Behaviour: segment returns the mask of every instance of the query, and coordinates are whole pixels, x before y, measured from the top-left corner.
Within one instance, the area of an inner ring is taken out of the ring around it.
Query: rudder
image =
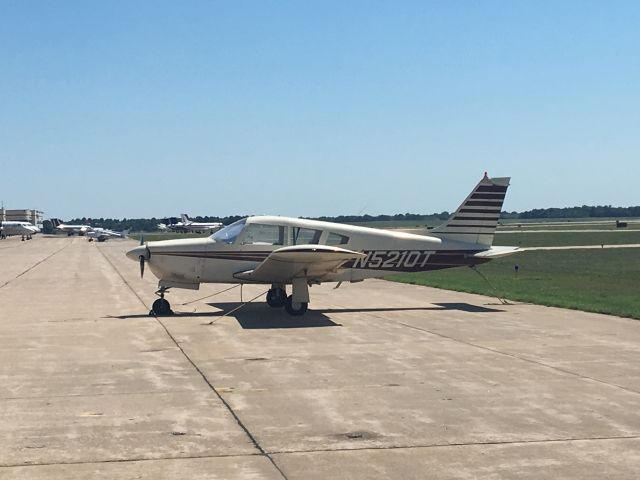
[[[492,245],[497,225],[511,177],[489,178],[486,174],[456,211],[445,223],[429,232],[429,234],[444,239],[476,244],[489,247]]]

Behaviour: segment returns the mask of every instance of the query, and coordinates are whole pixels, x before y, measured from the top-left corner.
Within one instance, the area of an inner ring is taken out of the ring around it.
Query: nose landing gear
[[[171,309],[170,304],[164,297],[165,292],[170,288],[161,286],[158,291],[154,292],[161,298],[159,298],[153,302],[151,311],[149,313],[150,316],[162,316],[173,315],[174,313]]]

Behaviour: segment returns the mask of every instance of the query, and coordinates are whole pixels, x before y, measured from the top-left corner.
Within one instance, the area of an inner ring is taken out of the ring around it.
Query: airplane
[[[158,241],[141,244],[125,253],[129,259],[139,262],[141,277],[147,264],[159,281],[158,299],[153,303],[150,315],[169,315],[173,313],[164,293],[171,288],[199,289],[200,283],[249,283],[271,285],[265,297],[267,304],[274,308],[283,308],[291,315],[303,315],[308,309],[310,286],[326,282],[357,282],[370,278],[379,278],[393,273],[427,271],[462,266],[474,266],[518,251],[518,247],[494,247],[492,243],[510,178],[488,178],[486,173],[452,216],[440,226],[423,235],[320,221],[273,216],[251,216],[233,223],[205,238]],[[287,295],[287,286],[291,286],[291,294]]]
[[[182,226],[186,231],[190,232],[201,233],[208,232],[213,233],[219,230],[224,227],[224,224],[219,222],[196,222],[190,219],[185,213],[181,214]]]
[[[93,227],[91,231],[87,231],[86,234],[89,242],[95,241],[99,242],[103,242],[111,238],[127,238],[128,234],[128,230],[124,230],[120,232],[115,231],[98,227]]]
[[[61,220],[53,217],[50,221],[52,222],[54,228],[62,232],[66,232],[69,237],[75,234],[82,236],[93,230],[93,228],[89,225],[75,225],[65,224],[60,221]]]
[[[4,239],[9,236],[15,236],[19,235],[22,237],[22,241],[32,239],[32,235],[40,232],[40,230],[37,226],[25,221],[2,221],[0,224],[0,238]]]
[[[167,231],[169,230],[177,232],[188,233],[190,232],[195,233],[213,233],[225,226],[224,224],[217,222],[195,222],[188,217],[184,212],[181,216],[181,221],[176,223],[161,223],[157,224],[157,228],[162,231]]]

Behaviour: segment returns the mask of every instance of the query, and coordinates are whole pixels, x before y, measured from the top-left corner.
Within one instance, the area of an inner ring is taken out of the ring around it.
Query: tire
[[[161,298],[154,301],[152,307],[152,312],[157,315],[169,315],[173,313],[171,310],[170,305],[168,301],[162,298]]]
[[[290,315],[294,316],[298,316],[303,315],[307,311],[308,307],[308,302],[294,303],[292,299],[293,295],[287,297],[284,305],[285,309]]]
[[[286,292],[279,288],[271,288],[267,293],[266,300],[268,305],[273,308],[282,308],[285,304],[287,299]]]

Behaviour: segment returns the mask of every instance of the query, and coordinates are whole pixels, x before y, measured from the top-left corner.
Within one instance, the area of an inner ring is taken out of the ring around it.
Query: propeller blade
[[[143,245],[144,243],[144,239],[143,234],[141,234],[140,239],[140,245]]]
[[[142,279],[144,275],[145,263],[145,257],[142,255],[139,256],[140,270],[141,277]]]

